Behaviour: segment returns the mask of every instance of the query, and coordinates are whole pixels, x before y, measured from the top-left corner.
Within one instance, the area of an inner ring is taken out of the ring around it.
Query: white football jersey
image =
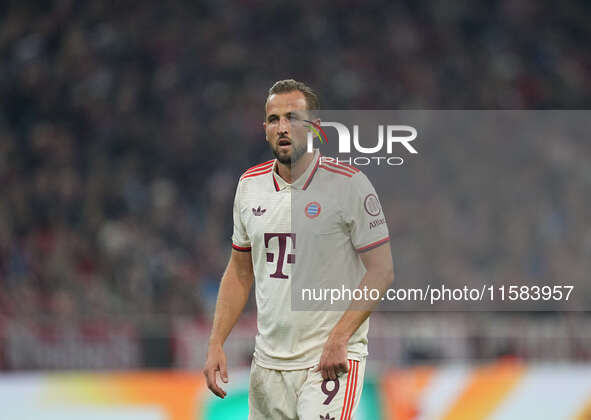
[[[365,272],[359,253],[383,244],[389,240],[388,231],[376,192],[366,176],[353,166],[326,161],[315,149],[313,160],[305,172],[290,185],[276,173],[277,160],[271,160],[251,168],[241,176],[237,189],[233,209],[234,227],[232,241],[234,250],[251,252],[255,279],[258,333],[256,338],[254,358],[257,364],[270,369],[289,370],[308,368],[318,363],[329,333],[341,317],[346,306],[341,305],[337,310],[328,310],[329,303],[323,301],[321,310],[292,310],[292,286],[297,284],[322,288],[336,287],[342,285],[354,289],[358,286]],[[348,357],[357,361],[367,355],[367,319],[351,337],[348,346]],[[334,279],[339,279],[340,285],[335,284]]]

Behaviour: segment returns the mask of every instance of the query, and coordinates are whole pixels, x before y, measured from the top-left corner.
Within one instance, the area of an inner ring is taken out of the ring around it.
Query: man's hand
[[[353,301],[332,330],[327,341],[324,346],[319,365],[316,370],[321,372],[323,379],[335,380],[340,372],[348,372],[347,353],[347,344],[349,340],[367,318],[376,302],[360,301]],[[360,255],[366,270],[358,289],[379,289],[381,296],[393,280],[393,267],[390,247],[389,243],[385,243]]]
[[[221,345],[216,345],[210,344],[208,351],[207,358],[203,372],[206,378],[208,388],[217,396],[223,399],[227,394],[217,383],[217,372],[220,372],[221,379],[224,383],[228,383],[228,379],[225,354]]]
[[[221,281],[215,312],[212,330],[210,337],[206,362],[203,371],[207,381],[208,388],[216,395],[221,398],[225,398],[226,392],[217,385],[217,374],[220,373],[222,382],[227,383],[228,379],[226,364],[226,357],[222,346],[236,322],[248,299],[251,288],[254,281],[254,277],[250,252],[240,252],[233,249],[230,260]]]
[[[323,379],[328,380],[326,379],[336,380],[340,373],[344,373],[348,372],[347,351],[347,345],[346,341],[333,339],[330,336],[324,346],[320,361],[316,371],[320,371]]]

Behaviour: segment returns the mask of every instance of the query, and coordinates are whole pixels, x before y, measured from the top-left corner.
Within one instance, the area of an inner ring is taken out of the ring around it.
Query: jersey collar
[[[320,154],[318,149],[314,149],[314,156],[311,162],[302,175],[296,180],[290,184],[288,183],[276,173],[276,169],[278,164],[277,158],[274,163],[272,172],[273,184],[275,190],[278,191],[282,190],[290,186],[295,189],[306,190],[309,186],[318,168],[320,159]]]

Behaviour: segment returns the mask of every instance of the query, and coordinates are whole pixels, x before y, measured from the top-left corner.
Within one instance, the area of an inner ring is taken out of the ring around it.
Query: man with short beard
[[[307,154],[307,135],[311,124],[319,124],[313,113],[319,107],[316,93],[304,83],[290,79],[277,82],[270,89],[266,103],[264,129],[275,159],[251,167],[240,178],[234,203],[233,251],[221,282],[204,371],[209,389],[223,399],[227,393],[217,384],[218,371],[223,383],[229,382],[223,345],[246,303],[253,283],[256,279],[257,333],[250,378],[249,401],[249,419],[350,420],[360,400],[365,367],[369,310],[350,307],[345,311],[291,311],[291,283],[296,262],[299,272],[312,278],[327,267],[360,288],[368,285],[383,292],[393,280],[393,270],[387,225],[383,223],[370,228],[371,222],[382,213],[375,191],[366,176],[355,167],[321,160],[319,150]],[[320,261],[314,257],[316,244],[299,241],[296,250],[296,232],[292,232],[292,218],[297,216],[330,233],[323,237],[323,247],[332,251],[330,261]],[[310,194],[311,200],[300,209],[292,200],[292,191]]]

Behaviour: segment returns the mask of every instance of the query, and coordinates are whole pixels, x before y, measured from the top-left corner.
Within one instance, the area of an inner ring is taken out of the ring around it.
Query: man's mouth
[[[291,141],[287,139],[280,139],[278,143],[279,146],[287,146],[291,145]]]

